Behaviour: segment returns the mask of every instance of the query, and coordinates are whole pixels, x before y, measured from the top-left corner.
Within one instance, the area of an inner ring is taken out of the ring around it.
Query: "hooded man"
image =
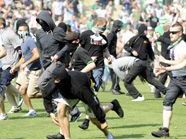
[[[68,45],[65,45],[66,42],[64,38],[65,38],[65,33],[63,29],[59,27],[56,26],[52,18],[52,17],[48,11],[41,11],[38,15],[36,19],[37,23],[41,25],[41,29],[37,31],[36,36],[36,41],[38,48],[40,52],[40,57],[41,63],[44,69],[44,71],[40,77],[38,83],[44,99],[44,105],[48,113],[53,113],[54,111],[51,100],[52,96],[51,97],[51,92],[55,90],[55,84],[52,82],[51,73],[55,68],[56,66],[56,61],[61,61],[64,65],[66,60],[65,61],[66,56],[68,53]]]
[[[111,55],[115,57],[113,58],[117,58],[116,50],[117,44],[117,34],[121,29],[123,25],[122,21],[118,20],[115,20],[113,23],[112,29],[110,33],[107,35],[108,43],[108,49]],[[110,69],[110,73],[112,82],[112,93],[116,95],[120,95],[121,94],[120,89],[119,83],[119,79],[116,75],[112,69]]]
[[[126,45],[125,44],[124,49],[130,53],[130,54],[138,59],[130,69],[124,79],[125,85],[126,88],[129,94],[134,98],[132,101],[143,101],[144,99],[144,98],[138,91],[134,86],[132,83],[137,76],[139,75],[143,77],[147,82],[153,85],[162,92],[165,93],[166,91],[166,87],[162,86],[164,85],[154,78],[153,71],[152,67],[150,65],[150,61],[153,61],[154,59],[154,52],[153,52],[151,44],[149,40],[146,36],[147,28],[147,26],[143,24],[140,24],[138,28],[138,34],[130,39]]]
[[[123,111],[118,101],[114,100],[106,106],[102,108],[101,107],[98,99],[95,95],[91,88],[91,84],[88,76],[84,73],[77,71],[66,71],[65,66],[62,64],[57,62],[56,64],[56,68],[52,71],[52,77],[55,84],[59,90],[59,92],[55,94],[54,98],[53,99],[55,103],[56,105],[57,103],[57,110],[56,114],[51,116],[54,123],[55,123],[60,127],[60,131],[61,132],[56,135],[49,135],[48,134],[47,139],[71,139],[68,116],[69,108],[71,108],[75,107],[79,100],[80,100],[86,104],[87,104],[90,109],[89,113],[91,121],[104,133],[107,139],[114,139],[113,135],[108,131],[105,116],[105,112],[107,112],[111,110],[115,111],[118,115],[118,116],[123,117],[124,115]]]

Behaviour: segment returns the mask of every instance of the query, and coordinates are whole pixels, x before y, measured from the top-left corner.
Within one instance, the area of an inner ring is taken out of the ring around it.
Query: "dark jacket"
[[[67,72],[64,67],[64,66],[59,64],[56,68],[52,73],[54,79],[60,79],[60,83],[56,84],[56,88],[60,90],[61,95],[67,99],[78,99],[82,101],[90,107],[90,108],[94,113],[97,119],[102,123],[106,122],[105,121],[105,114],[100,106],[100,104],[96,97],[92,91],[90,85],[90,81],[86,73],[84,73],[77,71],[69,71]],[[47,112],[52,112],[51,109],[51,105],[48,103],[44,103],[45,108]],[[50,102],[52,101],[47,101]]]
[[[57,52],[62,51],[64,52],[61,52],[65,55],[66,50],[67,48],[64,47],[66,42],[64,38],[65,37],[65,33],[62,28],[56,26],[51,16],[48,11],[41,11],[39,15],[37,16],[36,20],[39,24],[39,20],[41,20],[45,22],[48,26],[49,27],[49,31],[44,31],[44,29],[43,28],[37,31],[36,35],[37,45],[38,47],[40,52],[40,56],[43,67],[45,68],[49,66],[51,62],[51,56],[54,56]],[[61,57],[60,61],[63,62],[65,56],[64,57]],[[62,49],[64,48],[65,50]]]
[[[130,39],[126,44],[124,47],[125,50],[132,54],[131,52],[134,50],[138,53],[138,57],[137,55],[136,57],[142,60],[148,60],[150,58],[152,60],[154,60],[154,52],[153,52],[151,44],[149,40],[144,33],[144,32],[146,29],[145,25],[141,25],[138,29],[138,34]]]
[[[116,52],[117,40],[117,31],[118,33],[123,25],[123,23],[119,20],[115,20],[113,24],[111,32],[107,35],[108,45],[108,49],[111,55],[113,55],[115,58],[117,56]]]
[[[161,36],[159,37],[157,41],[161,42],[161,54],[164,58],[169,59],[170,59],[169,55],[169,51],[171,50],[168,50],[168,46],[171,44],[170,37],[170,32],[166,32]]]

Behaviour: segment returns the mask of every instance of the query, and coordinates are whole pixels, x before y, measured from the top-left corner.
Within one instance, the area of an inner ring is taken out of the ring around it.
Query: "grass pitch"
[[[135,85],[145,97],[145,101],[141,102],[132,102],[131,97],[124,95],[114,95],[110,92],[99,92],[98,96],[101,102],[106,103],[111,102],[114,98],[118,99],[122,106],[124,110],[125,114],[124,118],[120,119],[113,111],[107,113],[107,121],[109,125],[109,130],[112,132],[116,139],[151,139],[155,138],[151,136],[151,131],[156,130],[162,125],[162,104],[163,98],[155,99],[153,95],[150,91],[149,86],[138,81],[135,81]],[[34,99],[32,101],[35,108],[38,114],[38,116],[34,118],[26,118],[22,116],[27,112],[27,108],[23,105],[22,109],[21,113],[9,114],[9,119],[4,121],[0,121],[0,139],[45,139],[47,134],[54,134],[58,132],[58,129],[51,121],[44,110],[42,102],[42,99]],[[186,107],[181,104],[183,101],[180,97],[176,103],[174,107],[174,114],[172,120],[170,131],[171,139],[186,139],[186,131],[185,133],[186,125]],[[92,124],[90,124],[90,127],[85,131],[78,128],[84,118],[84,114],[83,113],[78,121],[71,123],[71,129],[72,139],[105,139],[104,135]],[[10,108],[9,102],[5,102],[7,112]],[[84,111],[81,103],[79,104],[80,110]],[[108,91],[110,87],[110,82],[107,86]],[[121,82],[122,90],[125,91],[122,83]]]

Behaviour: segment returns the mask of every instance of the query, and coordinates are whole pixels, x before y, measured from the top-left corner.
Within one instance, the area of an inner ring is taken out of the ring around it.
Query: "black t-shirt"
[[[60,83],[56,84],[57,88],[59,89],[61,94],[62,94],[62,96],[68,99],[78,99],[82,100],[82,97],[84,93],[88,93],[88,92],[85,91],[89,91],[89,93],[90,93],[94,93],[91,90],[90,85],[90,81],[86,73],[84,73],[77,71],[68,71],[67,74],[66,78],[62,80],[61,81]]]
[[[108,41],[108,49],[111,55],[113,55],[115,58],[117,56],[116,51],[117,37],[117,36],[116,32],[113,31],[109,33],[107,37]]]
[[[93,61],[90,56],[89,57],[88,51],[81,47],[78,47],[74,53],[71,60],[72,68],[73,68],[78,71],[80,71],[88,64],[92,62],[93,62]]]
[[[95,34],[93,33],[95,32],[90,31],[92,30],[89,30],[82,32],[80,39],[81,46],[86,50],[87,50],[89,55],[92,57],[96,56],[97,58],[95,62],[96,66],[96,68],[99,68],[104,67],[104,56],[103,58],[104,49],[107,47],[108,43],[106,36],[105,36],[102,34],[99,35],[107,42],[107,43],[103,45],[99,45],[91,44],[91,40],[90,36]]]

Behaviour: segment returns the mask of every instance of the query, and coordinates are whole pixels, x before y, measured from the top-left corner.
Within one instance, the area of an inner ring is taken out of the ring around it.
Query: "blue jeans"
[[[95,83],[95,87],[94,85],[95,91],[99,92],[98,91],[102,83],[102,77],[104,72],[104,68],[97,68],[99,69],[94,69],[93,71],[93,75]]]

